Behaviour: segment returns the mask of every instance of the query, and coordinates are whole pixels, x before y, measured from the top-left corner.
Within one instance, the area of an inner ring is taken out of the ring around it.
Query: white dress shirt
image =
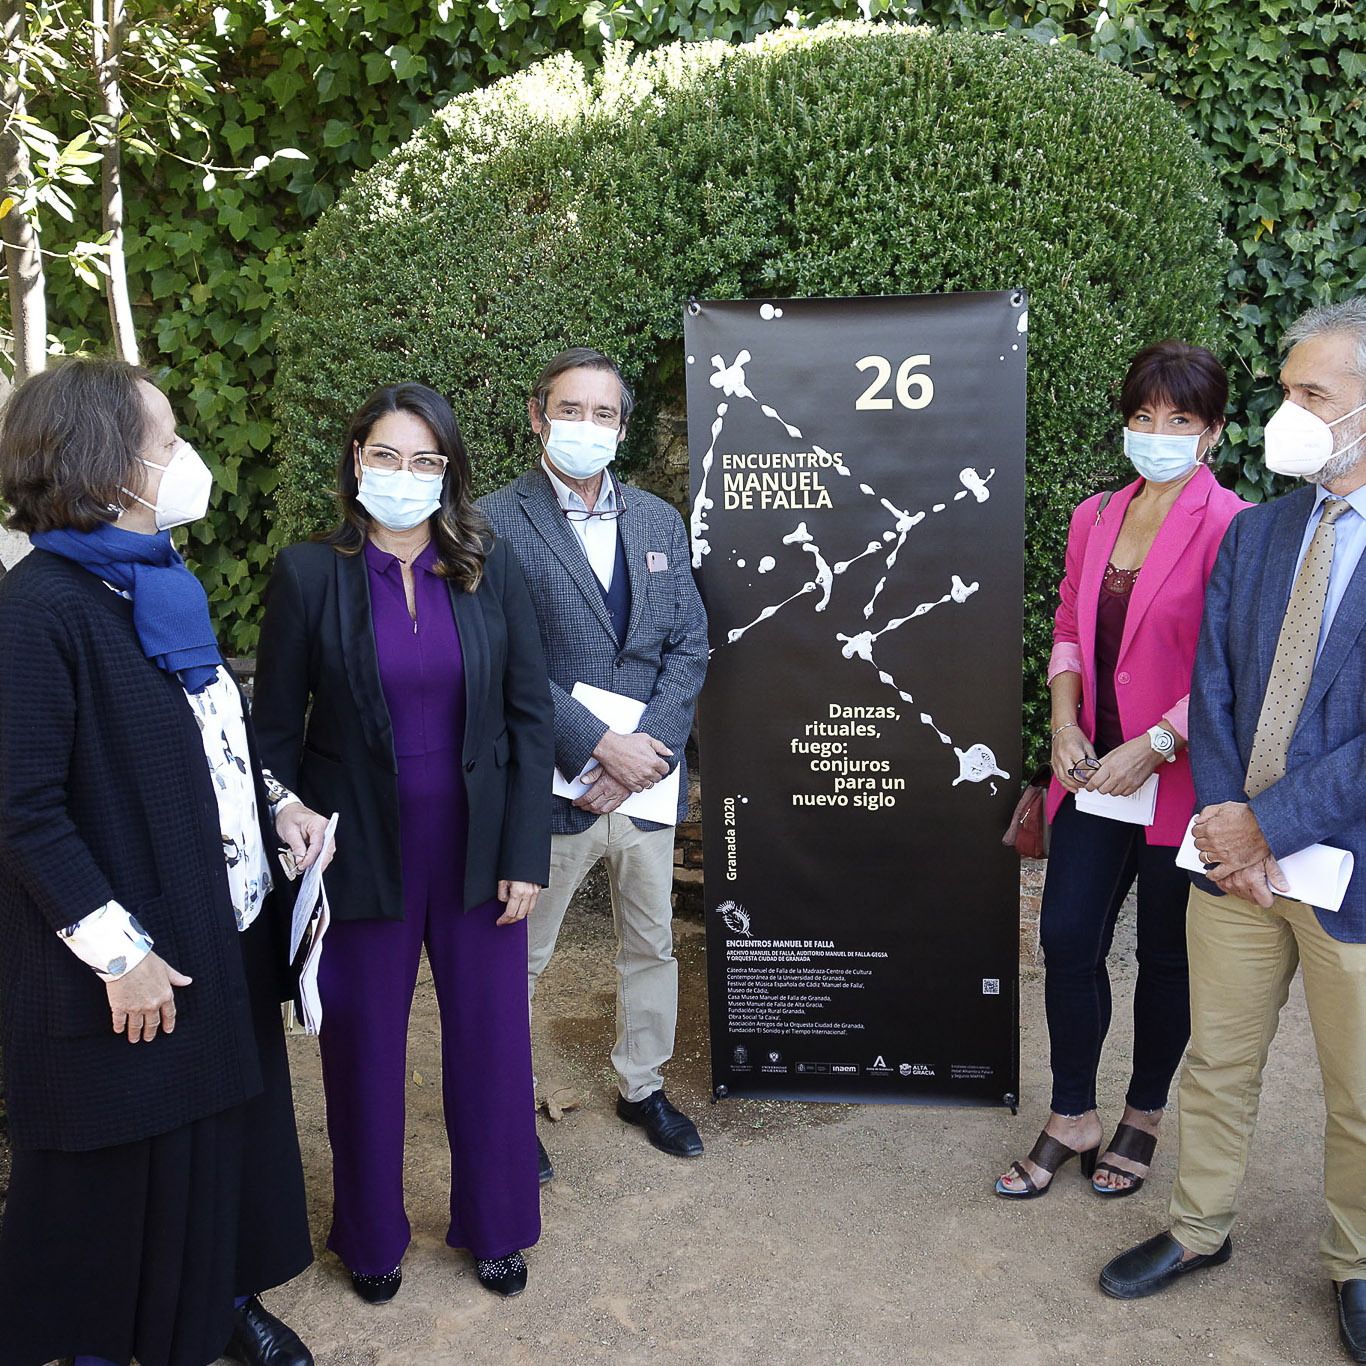
[[[581,516],[568,518],[604,591],[610,590],[616,558],[617,538],[616,518],[611,516]],[[562,509],[584,514],[590,511],[580,495],[563,482],[543,457],[541,466],[550,480]],[[615,482],[608,471],[603,471],[603,482],[593,512],[618,512],[619,504]]]

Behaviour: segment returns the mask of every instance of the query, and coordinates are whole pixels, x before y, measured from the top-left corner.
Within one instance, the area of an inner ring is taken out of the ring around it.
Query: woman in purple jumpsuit
[[[321,539],[282,551],[273,574],[259,648],[254,716],[263,754],[275,775],[323,812],[339,812],[339,853],[328,883],[333,919],[320,964],[321,1048],[335,1199],[328,1246],[344,1260],[360,1297],[379,1304],[397,1293],[410,1232],[402,1190],[407,1031],[421,949],[426,948],[440,1010],[444,1112],[451,1151],[451,1212],[447,1243],[473,1252],[481,1283],[500,1294],[516,1294],[527,1282],[523,1251],[539,1237],[539,1197],[528,1018],[525,1004],[526,917],[548,877],[553,712],[535,616],[515,559],[492,534],[470,499],[470,466],[449,404],[425,386],[405,384],[377,390],[351,420],[339,469],[340,525]]]

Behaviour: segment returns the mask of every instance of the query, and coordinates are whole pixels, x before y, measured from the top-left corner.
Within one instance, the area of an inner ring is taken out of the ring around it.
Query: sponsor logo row
[[[840,1063],[797,1060],[790,1063],[779,1049],[753,1050],[744,1045],[737,1045],[732,1048],[731,1062],[733,1071],[746,1072],[757,1070],[762,1073],[793,1073],[801,1075],[854,1076],[865,1075],[870,1076],[933,1077],[937,1075],[935,1066],[927,1063],[902,1061],[892,1067],[883,1055],[878,1055],[869,1063]]]

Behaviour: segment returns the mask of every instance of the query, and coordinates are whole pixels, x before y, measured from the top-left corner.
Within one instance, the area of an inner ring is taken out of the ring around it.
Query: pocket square
[[[667,555],[661,552],[647,552],[646,558],[647,568],[650,573],[668,570],[668,560]]]

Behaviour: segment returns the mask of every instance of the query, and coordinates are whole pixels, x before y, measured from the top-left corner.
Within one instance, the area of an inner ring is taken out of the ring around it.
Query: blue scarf
[[[131,595],[134,627],[145,655],[161,668],[178,675],[187,692],[198,693],[212,681],[222,658],[210,622],[206,592],[172,545],[169,531],[148,535],[122,530],[111,524],[104,524],[87,533],[66,529],[37,533],[29,538],[35,546],[73,561],[102,580]]]

